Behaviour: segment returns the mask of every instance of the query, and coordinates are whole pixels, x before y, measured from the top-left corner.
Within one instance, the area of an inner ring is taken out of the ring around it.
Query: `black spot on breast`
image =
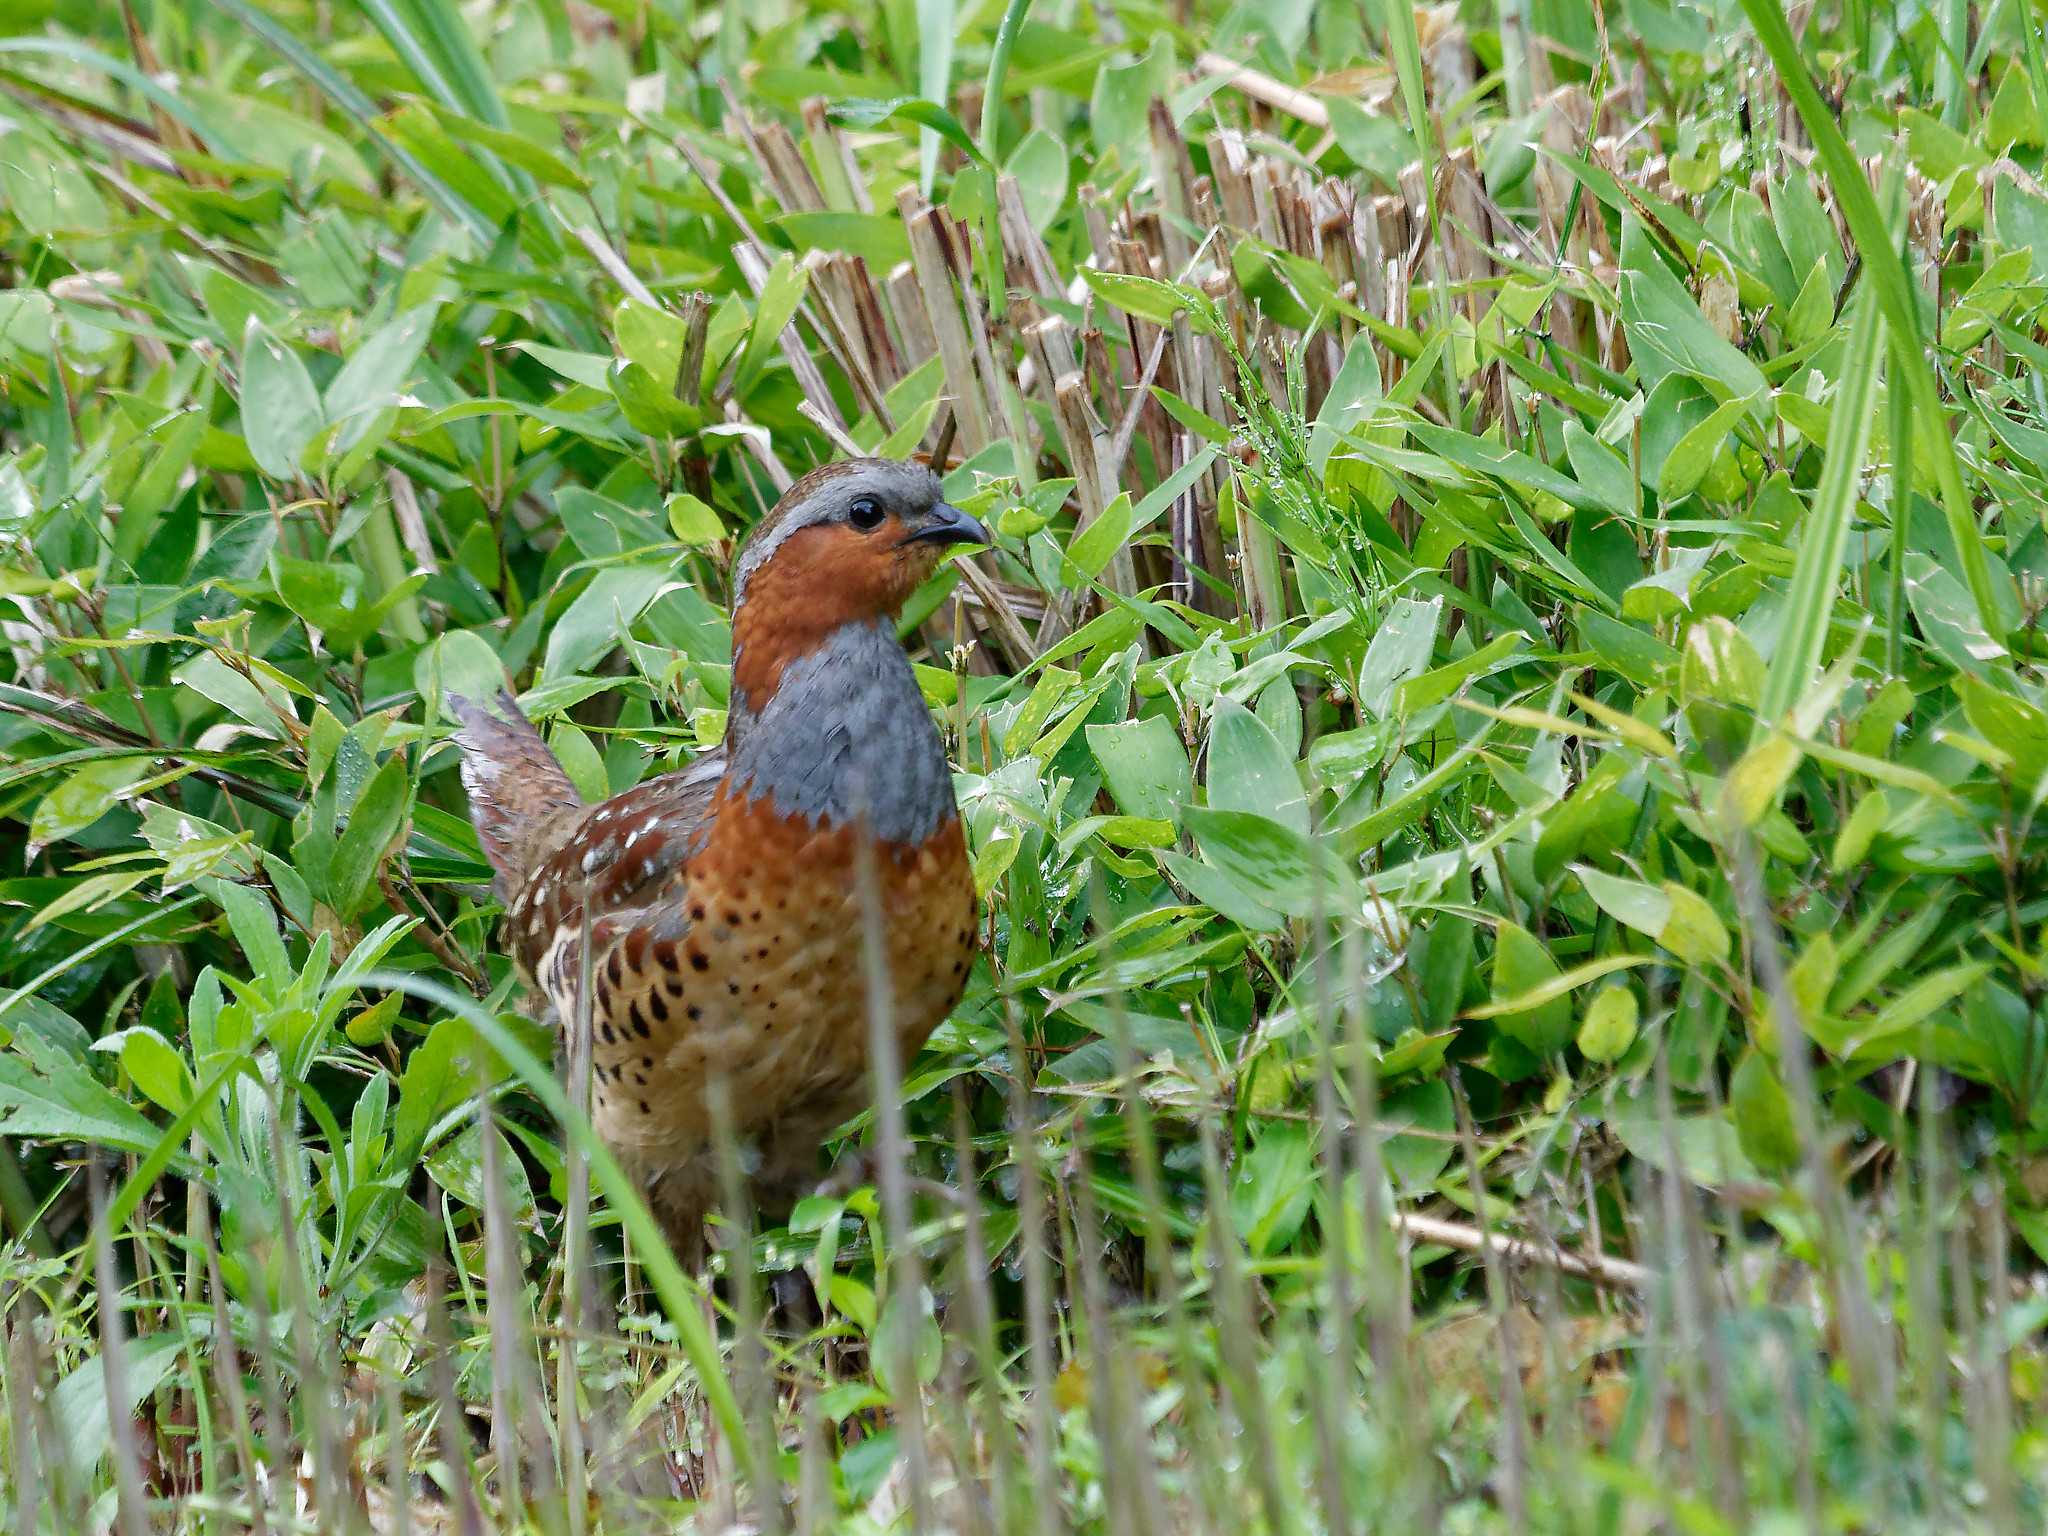
[[[689,958],[692,968],[701,973],[707,971],[709,964],[708,957],[700,950],[694,949],[690,951]]]
[[[693,1023],[702,1019],[702,1008],[693,1004],[688,1006],[687,1011],[687,1016]]]
[[[696,922],[703,922],[706,916],[706,908],[702,903],[692,904],[690,911],[691,919]]]
[[[645,1099],[638,1100],[638,1109],[640,1114],[647,1115],[651,1113],[650,1107],[648,1103]]]
[[[736,909],[728,909],[724,914],[726,925],[736,927],[742,922],[741,915]]]
[[[624,964],[622,954],[615,948],[609,956],[606,967],[606,975],[612,986],[619,986],[623,984],[624,974]]]
[[[749,921],[757,923],[761,921],[763,915],[761,909],[754,909],[749,916]]]
[[[952,969],[952,973],[956,978],[964,974],[966,967],[965,961],[956,961]]]
[[[651,1070],[654,1065],[653,1059],[650,1054],[641,1056],[641,1065],[644,1070]]]
[[[729,996],[737,997],[740,993],[740,986],[738,982],[734,981],[728,981],[727,988]]]
[[[633,1031],[643,1039],[649,1037],[651,1029],[642,1011],[640,1000],[636,999],[629,1009],[629,1022]]]
[[[656,988],[649,991],[646,999],[649,1009],[658,1023],[666,1023],[669,1016],[669,1005],[663,990]]]
[[[616,1037],[612,1026],[608,1019],[600,1022],[599,1029],[600,1038],[607,1046],[615,1043]]]

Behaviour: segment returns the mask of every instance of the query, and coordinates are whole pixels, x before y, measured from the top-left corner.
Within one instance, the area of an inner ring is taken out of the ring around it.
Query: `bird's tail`
[[[497,714],[468,699],[450,695],[446,702],[461,725],[456,739],[462,751],[461,776],[470,801],[471,817],[482,847],[497,876],[497,891],[506,901],[518,894],[563,827],[582,807],[582,801],[559,762],[509,693],[500,693]]]

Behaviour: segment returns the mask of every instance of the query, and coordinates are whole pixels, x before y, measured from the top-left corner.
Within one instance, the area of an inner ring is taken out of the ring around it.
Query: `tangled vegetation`
[[[1238,1],[585,0],[19,0],[0,56],[0,1220],[0,1500],[20,1532],[769,1531],[2025,1531],[2048,1519],[2048,705],[2047,64],[2034,0],[1771,0]],[[511,685],[589,798],[686,762],[723,732],[732,551],[793,476],[840,454],[931,452],[997,547],[943,568],[903,622],[956,766],[986,929],[967,997],[782,1228],[729,1211],[713,1277],[683,1275],[565,1094],[515,988],[455,767],[446,699]],[[817,1293],[815,1328],[769,1312],[770,1276],[800,1265]]]

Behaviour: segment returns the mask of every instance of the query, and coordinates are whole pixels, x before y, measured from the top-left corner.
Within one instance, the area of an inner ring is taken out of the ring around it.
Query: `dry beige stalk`
[[[1204,76],[1223,79],[1232,87],[1251,99],[1285,113],[1313,126],[1327,129],[1330,125],[1328,110],[1314,94],[1285,84],[1257,70],[1239,64],[1218,53],[1204,52],[1197,56],[1195,69]]]
[[[1390,1212],[1394,1227],[1414,1240],[1479,1254],[1489,1247],[1510,1264],[1538,1266],[1618,1289],[1647,1293],[1657,1281],[1655,1273],[1642,1265],[1597,1254],[1577,1254],[1557,1247],[1483,1232],[1480,1228],[1419,1215]]]
[[[927,204],[913,187],[905,187],[897,200],[908,232],[916,286],[945,375],[948,392],[959,418],[961,438],[969,458],[978,453],[994,439],[984,395],[975,373],[972,346],[956,295],[956,284],[948,255],[943,213]]]

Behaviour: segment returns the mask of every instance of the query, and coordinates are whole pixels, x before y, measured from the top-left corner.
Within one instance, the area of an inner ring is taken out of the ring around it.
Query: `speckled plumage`
[[[678,1247],[694,1260],[716,1184],[708,1085],[723,1078],[758,1206],[774,1215],[815,1179],[823,1139],[870,1101],[862,862],[867,862],[879,897],[893,1029],[906,1060],[959,999],[974,952],[975,901],[964,839],[941,742],[889,620],[949,543],[986,540],[980,526],[944,504],[935,478],[921,466],[853,460],[815,472],[793,487],[739,560],[732,706],[724,748],[593,807],[583,806],[531,725],[460,703],[465,787],[506,908],[506,940],[522,979],[564,1028],[574,1025],[588,939],[594,1126],[642,1181]]]

